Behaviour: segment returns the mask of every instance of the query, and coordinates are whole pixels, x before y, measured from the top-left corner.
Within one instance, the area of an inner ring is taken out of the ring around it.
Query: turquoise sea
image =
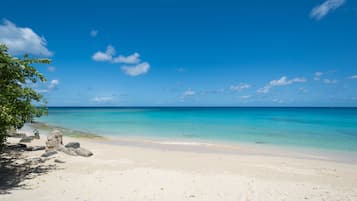
[[[117,136],[174,139],[182,139],[196,141],[214,141],[236,142],[268,144],[282,146],[306,147],[357,152],[357,108],[288,108],[220,107],[216,108],[210,107],[206,108],[186,107],[139,107],[135,108],[109,107],[101,108],[87,107],[51,107],[48,115],[37,120],[51,125],[103,135]]]

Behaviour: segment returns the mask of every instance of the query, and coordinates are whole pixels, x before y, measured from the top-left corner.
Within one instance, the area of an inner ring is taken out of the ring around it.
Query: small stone
[[[57,151],[49,151],[45,152],[45,153],[40,156],[42,157],[47,157],[57,154]]]
[[[33,131],[34,135],[35,140],[36,139],[40,139],[40,133],[38,129],[34,129]]]
[[[65,163],[65,161],[59,159],[55,159],[54,162],[59,163]]]
[[[80,143],[78,142],[70,142],[66,144],[65,147],[68,148],[76,148],[74,149],[80,148]]]
[[[32,151],[45,150],[45,146],[29,146],[31,147],[28,147],[27,146],[26,151]]]

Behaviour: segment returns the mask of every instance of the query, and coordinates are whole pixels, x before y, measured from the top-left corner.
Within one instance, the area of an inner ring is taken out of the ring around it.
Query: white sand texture
[[[2,171],[2,178],[0,200],[13,201],[26,201],[30,200],[43,201],[70,201],[74,200],[87,201],[101,200],[106,201],[148,201],[152,200],[163,201],[181,201],[185,200],[200,201],[294,201],[310,200],[333,201],[357,201],[357,164],[353,163],[311,158],[301,158],[287,155],[279,156],[272,154],[249,154],[247,146],[241,148],[243,154],[211,151],[196,151],[192,149],[170,149],[171,143],[164,146],[146,146],[108,143],[104,140],[83,139],[64,137],[64,142],[80,142],[82,147],[88,148],[95,154],[90,157],[71,156],[60,152],[40,164],[42,168],[36,168],[39,164],[28,165],[31,172],[20,173],[6,176],[13,179],[19,179],[12,185],[5,185],[4,174],[15,174]],[[39,157],[45,151],[25,151],[22,156],[28,159]],[[45,145],[45,136],[39,140],[35,140],[27,145]],[[64,163],[54,163],[55,158],[66,162]],[[24,159],[17,159],[18,164],[24,163]],[[200,150],[201,146],[197,144],[196,150]],[[8,139],[13,142],[17,139]],[[187,147],[192,145],[181,145]]]

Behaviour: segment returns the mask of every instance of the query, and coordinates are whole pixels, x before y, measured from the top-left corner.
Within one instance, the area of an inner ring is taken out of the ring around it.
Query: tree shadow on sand
[[[56,165],[47,164],[45,163],[48,159],[38,157],[34,158],[28,158],[23,154],[24,150],[20,147],[6,147],[0,155],[0,194],[9,194],[10,190],[19,189],[31,189],[24,184],[23,185],[23,181],[34,178],[38,176],[43,175],[53,170],[57,169]]]

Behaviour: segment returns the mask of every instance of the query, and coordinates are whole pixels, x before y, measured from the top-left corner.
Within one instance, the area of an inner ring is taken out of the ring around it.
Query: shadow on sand
[[[44,163],[50,159],[44,159],[39,157],[33,158],[28,158],[24,156],[24,150],[20,147],[6,147],[0,154],[0,194],[9,194],[10,190],[19,189],[31,189],[24,184],[22,182],[29,179],[32,179],[38,176],[48,173],[49,171],[57,169],[57,166],[52,164],[52,165]]]

